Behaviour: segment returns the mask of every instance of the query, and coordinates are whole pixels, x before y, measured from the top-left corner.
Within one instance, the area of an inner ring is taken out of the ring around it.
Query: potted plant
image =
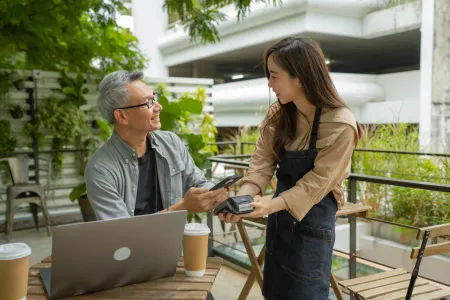
[[[9,112],[12,118],[15,119],[21,119],[24,115],[24,109],[19,105],[15,104],[11,104],[9,107]]]

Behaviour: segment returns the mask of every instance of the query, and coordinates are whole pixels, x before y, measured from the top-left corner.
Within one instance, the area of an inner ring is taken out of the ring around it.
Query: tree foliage
[[[0,2],[0,68],[13,69],[37,69],[57,71],[66,71],[82,73],[106,73],[118,69],[143,69],[145,59],[138,47],[138,41],[128,30],[118,26],[115,18],[117,13],[126,9],[122,0],[111,0],[107,1],[99,0],[9,0]]]
[[[191,40],[203,43],[216,43],[220,41],[219,33],[217,29],[217,25],[226,20],[226,15],[219,10],[228,5],[235,5],[238,20],[241,20],[247,16],[250,12],[250,5],[257,2],[264,3],[267,5],[281,5],[283,0],[165,0],[164,9],[170,14],[175,14],[185,28],[188,32]]]

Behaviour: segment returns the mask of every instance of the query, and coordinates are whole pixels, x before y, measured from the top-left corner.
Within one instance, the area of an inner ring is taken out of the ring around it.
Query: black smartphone
[[[233,175],[224,179],[220,182],[210,189],[210,191],[216,190],[222,188],[226,188],[230,186],[239,180],[244,176],[242,175]]]

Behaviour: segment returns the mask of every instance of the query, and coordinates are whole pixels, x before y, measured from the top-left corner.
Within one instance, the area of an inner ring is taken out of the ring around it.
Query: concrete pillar
[[[433,73],[432,98],[433,102],[432,111],[432,128],[436,129],[432,135],[432,146],[436,152],[450,153],[450,0],[435,0],[434,13],[434,35],[433,64]]]
[[[421,148],[426,151],[441,152],[447,153],[450,152],[450,1],[446,0],[428,0],[422,2],[421,54],[421,85],[420,120],[420,136]]]
[[[141,48],[149,59],[147,68],[144,72],[145,76],[152,77],[168,77],[168,69],[164,64],[163,57],[159,50],[157,45],[159,40],[163,37],[168,24],[168,13],[163,11],[162,7],[164,3],[164,0],[132,0],[132,12],[134,24],[134,34],[139,40]]]
[[[427,1],[422,1],[422,20],[421,29],[420,74],[420,119],[419,123],[420,137],[420,145],[422,150],[427,151],[431,151],[431,134],[432,130],[431,125],[432,88],[433,58],[434,28],[434,0],[429,0]]]

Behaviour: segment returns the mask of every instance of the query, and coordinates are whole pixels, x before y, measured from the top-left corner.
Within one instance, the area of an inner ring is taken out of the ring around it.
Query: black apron
[[[320,202],[313,206],[301,221],[297,221],[287,210],[280,211],[269,216],[267,226],[266,241],[267,245],[265,257],[263,287],[263,296],[269,300],[285,300],[294,299],[317,300],[328,299],[333,248],[335,236],[335,217],[337,209],[337,203],[331,191]],[[294,186],[299,179],[314,168],[314,162],[317,155],[316,144],[318,137],[318,129],[320,121],[321,109],[316,109],[310,140],[309,149],[300,151],[288,151],[283,148],[280,154],[279,168],[276,173],[277,179],[277,187],[274,197]],[[301,202],[306,199],[296,199]]]

